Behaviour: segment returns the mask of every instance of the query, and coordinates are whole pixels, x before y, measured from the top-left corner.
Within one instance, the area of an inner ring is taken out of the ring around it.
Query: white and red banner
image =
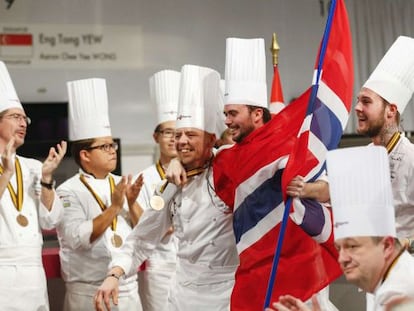
[[[142,58],[143,54],[142,33],[140,27],[134,26],[100,25],[66,25],[48,24],[16,25],[0,24],[0,59],[10,66],[26,66],[42,68],[66,67],[75,68],[137,68],[143,65]]]

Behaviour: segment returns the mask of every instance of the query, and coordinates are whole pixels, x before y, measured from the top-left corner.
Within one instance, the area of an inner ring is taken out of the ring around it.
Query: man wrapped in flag
[[[314,86],[278,114],[272,118],[267,108],[264,44],[262,39],[245,40],[232,38],[227,40],[226,57],[226,81],[225,104],[226,124],[231,130],[236,146],[219,152],[213,162],[215,191],[226,204],[233,209],[235,234],[240,261],[231,303],[232,310],[263,310],[267,284],[272,266],[276,238],[279,234],[284,212],[284,195],[287,184],[298,174],[310,181],[316,180],[323,169],[326,150],[336,148],[346,123],[352,100],[353,72],[350,30],[343,1],[332,1],[329,24],[331,31],[325,31],[317,64],[317,72]],[[325,287],[342,273],[336,261],[337,253],[333,246],[330,210],[313,200],[295,199],[294,212],[285,219],[287,241],[283,245],[277,274],[278,280],[271,296],[273,300],[283,294],[289,293],[306,300]],[[177,184],[185,182],[185,174],[172,169],[171,165],[166,176]],[[314,105],[307,109],[308,101]],[[238,63],[240,59],[244,60],[243,64]]]

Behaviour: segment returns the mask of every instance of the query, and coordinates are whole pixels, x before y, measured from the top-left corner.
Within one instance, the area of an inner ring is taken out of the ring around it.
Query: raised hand
[[[66,141],[61,141],[61,143],[56,145],[56,149],[55,147],[51,147],[49,151],[49,153],[42,166],[42,180],[45,182],[51,182],[53,178],[53,174],[59,165],[67,151],[67,145]]]

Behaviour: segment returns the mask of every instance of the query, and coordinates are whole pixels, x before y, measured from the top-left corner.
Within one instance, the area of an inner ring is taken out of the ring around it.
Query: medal
[[[163,209],[164,205],[164,200],[161,196],[155,195],[153,196],[152,196],[150,200],[150,204],[151,208],[157,211]]]
[[[117,248],[121,247],[121,246],[123,242],[121,236],[118,235],[114,233],[114,234],[111,238],[111,242],[113,246]]]
[[[24,215],[20,214],[16,217],[17,224],[18,223],[20,226],[25,227],[28,225],[28,220]]]
[[[13,186],[10,181],[8,182],[7,187],[12,201],[14,206],[19,214],[16,218],[17,223],[23,227],[26,227],[28,224],[28,220],[25,216],[21,214],[21,212],[23,205],[23,179],[21,167],[18,159],[16,156],[15,160],[15,164],[16,180],[17,187],[16,192],[13,187]],[[3,168],[0,164],[0,174],[3,174]]]

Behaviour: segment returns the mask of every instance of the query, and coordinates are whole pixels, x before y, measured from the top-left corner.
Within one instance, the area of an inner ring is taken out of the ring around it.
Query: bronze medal
[[[118,235],[114,233],[114,234],[111,238],[111,242],[113,246],[117,248],[121,247],[123,242],[121,236]]]
[[[26,227],[28,224],[28,220],[24,215],[20,214],[16,217],[16,219],[17,223],[23,227]]]

